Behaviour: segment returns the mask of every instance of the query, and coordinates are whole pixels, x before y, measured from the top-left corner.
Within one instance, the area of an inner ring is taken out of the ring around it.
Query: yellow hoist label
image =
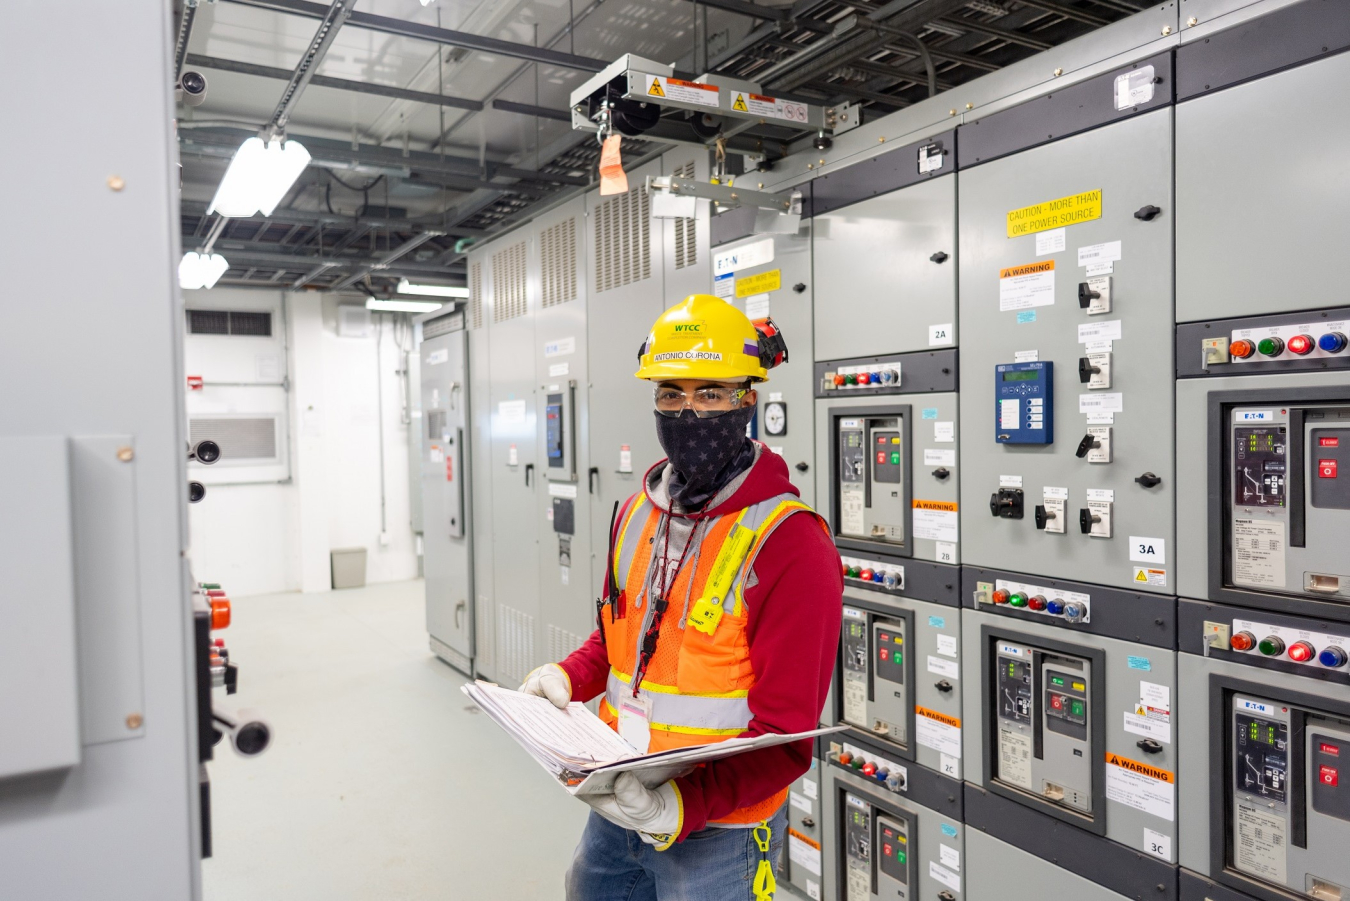
[[[1102,191],[1098,189],[1035,204],[1007,212],[1007,236],[1011,238],[1076,224],[1101,218],[1102,212]]]

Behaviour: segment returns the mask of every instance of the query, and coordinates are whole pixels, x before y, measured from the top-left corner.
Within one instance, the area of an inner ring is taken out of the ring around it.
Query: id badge
[[[621,699],[618,714],[619,736],[628,744],[641,754],[647,753],[650,742],[650,719],[651,703],[649,698],[641,697],[633,697],[629,695]]]

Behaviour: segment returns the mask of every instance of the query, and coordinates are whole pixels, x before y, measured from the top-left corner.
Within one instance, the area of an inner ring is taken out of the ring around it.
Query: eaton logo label
[[[999,649],[999,654],[1006,654],[1019,657],[1026,657],[1026,649],[1017,646],[1006,644],[1000,644]]]
[[[1274,716],[1276,712],[1274,705],[1238,698],[1237,703],[1239,709],[1262,714],[1269,716]]]
[[[1275,419],[1275,414],[1273,410],[1266,410],[1256,411],[1246,410],[1246,411],[1236,411],[1236,421],[1241,422],[1273,422]]]

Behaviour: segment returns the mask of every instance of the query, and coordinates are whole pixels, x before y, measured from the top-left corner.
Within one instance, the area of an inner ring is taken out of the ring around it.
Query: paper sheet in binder
[[[559,709],[546,699],[482,682],[463,685],[462,691],[514,739],[573,795],[610,793],[619,772],[632,771],[649,788],[691,771],[696,765],[757,749],[842,730],[844,725],[790,734],[769,734],[748,738],[735,738],[716,743],[647,754],[638,753],[584,705],[574,701],[565,709]]]

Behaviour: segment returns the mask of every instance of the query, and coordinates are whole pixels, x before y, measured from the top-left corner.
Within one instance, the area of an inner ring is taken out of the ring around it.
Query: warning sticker
[[[736,280],[735,287],[735,294],[738,299],[777,290],[781,287],[781,269],[774,269],[749,276],[744,276]]]
[[[735,92],[731,108],[735,111],[753,115],[780,119],[805,124],[810,116],[807,104],[746,92]]]
[[[925,505],[939,503],[915,501],[912,522],[913,537],[927,540],[955,542],[959,540],[959,518],[953,502],[950,510],[945,507],[934,508]]]
[[[1107,752],[1105,756],[1107,765],[1106,782],[1107,799],[1152,814],[1168,821],[1175,821],[1175,776],[1172,772]]]
[[[1102,191],[1099,189],[1043,202],[1007,212],[1007,236],[1011,238],[1097,219],[1102,216]]]
[[[799,865],[817,876],[821,875],[821,847],[819,842],[794,829],[788,828],[789,857],[792,863]]]
[[[719,92],[716,86],[687,81],[679,79],[660,76],[650,76],[650,85],[645,93],[649,96],[664,98],[680,102],[712,107],[719,106]]]
[[[1132,568],[1134,573],[1133,582],[1158,587],[1167,587],[1167,573],[1165,569],[1136,566]]]
[[[1054,304],[1055,266],[1053,259],[1000,269],[999,302],[999,311],[1010,311]]]
[[[1285,587],[1285,526],[1283,522],[1261,521],[1233,518],[1233,581],[1246,585],[1278,587]]]

